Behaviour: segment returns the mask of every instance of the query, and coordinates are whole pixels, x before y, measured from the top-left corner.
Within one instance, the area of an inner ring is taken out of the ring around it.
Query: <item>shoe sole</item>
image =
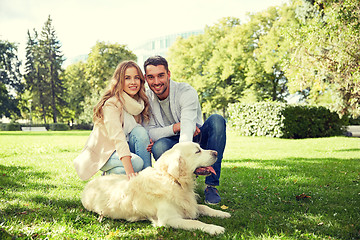
[[[219,203],[220,202],[216,203],[212,203],[208,201],[205,200],[205,204],[212,205],[218,205]]]

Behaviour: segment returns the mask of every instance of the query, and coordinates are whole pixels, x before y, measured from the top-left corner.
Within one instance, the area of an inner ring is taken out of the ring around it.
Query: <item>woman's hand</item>
[[[122,161],[127,177],[128,175],[128,179],[129,179],[136,176],[139,173],[135,173],[133,169],[133,167],[131,161],[131,156],[125,156],[120,159]]]
[[[127,174],[129,180],[132,178],[137,176],[139,174],[136,172],[132,173]]]

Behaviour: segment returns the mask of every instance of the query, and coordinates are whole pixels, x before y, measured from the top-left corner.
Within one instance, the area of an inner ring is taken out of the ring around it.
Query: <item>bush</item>
[[[351,117],[349,117],[349,125],[360,125],[360,117],[355,118]]]
[[[6,131],[6,127],[8,125],[4,123],[0,123],[0,131]]]
[[[49,124],[50,128],[50,130],[55,131],[65,131],[70,130],[70,128],[67,124],[59,123],[52,123],[54,124]]]
[[[12,123],[1,123],[0,126],[1,131],[21,131],[21,126],[20,124],[15,122],[10,122]]]
[[[230,116],[229,121],[230,125],[238,134],[248,136],[264,136],[288,138],[301,138],[324,137],[340,135],[344,133],[343,127],[344,123],[336,113],[332,112],[324,107],[320,107],[297,105],[292,105],[281,103],[261,102],[263,103],[247,104],[236,103],[229,105],[228,111]]]
[[[73,124],[71,127],[72,130],[92,130],[93,126],[92,124],[80,123],[82,124]]]

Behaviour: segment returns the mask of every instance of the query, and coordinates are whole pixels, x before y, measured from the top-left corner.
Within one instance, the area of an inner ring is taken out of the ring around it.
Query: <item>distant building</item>
[[[136,54],[138,59],[137,62],[139,66],[143,66],[144,61],[149,57],[151,56],[158,55],[165,57],[167,56],[167,52],[170,46],[175,42],[178,37],[181,37],[185,39],[192,35],[196,35],[201,34],[205,31],[202,30],[198,30],[196,31],[192,31],[175,34],[164,36],[150,40],[145,43],[134,49],[134,53]]]

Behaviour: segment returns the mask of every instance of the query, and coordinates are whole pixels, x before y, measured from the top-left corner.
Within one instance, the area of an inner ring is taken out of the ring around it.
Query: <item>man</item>
[[[221,198],[216,187],[219,183],[221,168],[221,163],[226,142],[226,124],[223,117],[217,114],[211,115],[202,125],[202,114],[196,90],[186,83],[180,83],[170,80],[170,73],[166,59],[160,56],[155,56],[147,59],[144,64],[145,78],[150,89],[146,92],[149,98],[152,114],[149,125],[149,133],[150,137],[154,142],[150,144],[148,149],[152,151],[155,161],[167,150],[179,142],[192,141],[199,143],[202,148],[210,150],[216,150],[218,153],[217,161],[213,165],[216,175],[212,173],[206,177],[205,182],[207,186],[205,190],[205,203],[210,204],[218,204]]]

